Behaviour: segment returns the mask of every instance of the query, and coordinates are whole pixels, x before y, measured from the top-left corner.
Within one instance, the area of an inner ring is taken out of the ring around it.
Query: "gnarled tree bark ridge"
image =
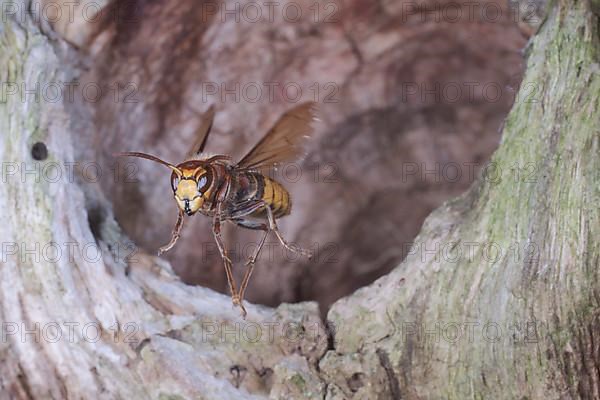
[[[600,264],[598,191],[599,107],[600,96],[598,18],[589,2],[562,2],[551,10],[548,20],[532,43],[524,83],[534,83],[539,92],[534,101],[516,102],[506,122],[502,142],[480,181],[461,197],[444,205],[429,216],[408,258],[389,275],[333,305],[328,317],[337,325],[336,352],[328,352],[321,363],[321,371],[333,382],[341,382],[339,391],[348,393],[344,372],[335,369],[363,356],[352,373],[365,373],[364,381],[371,382],[378,376],[375,369],[360,370],[367,364],[375,365],[379,354],[390,355],[381,368],[393,367],[393,386],[408,398],[597,398],[600,392],[598,339],[599,323],[598,273]],[[535,168],[518,171],[528,165]]]
[[[0,272],[0,313],[3,324],[1,387],[3,397],[30,398],[374,398],[596,398],[600,396],[599,305],[598,270],[600,258],[599,165],[598,109],[600,93],[597,1],[565,1],[557,3],[531,45],[525,82],[535,83],[540,93],[533,101],[517,101],[505,124],[502,143],[486,172],[468,193],[431,213],[405,261],[390,274],[334,304],[327,317],[332,322],[326,330],[314,303],[283,305],[275,309],[250,305],[248,320],[242,321],[227,296],[181,283],[165,261],[144,253],[129,254],[130,243],[120,230],[100,190],[68,179],[37,179],[19,172],[65,165],[72,161],[75,136],[90,128],[74,105],[35,100],[35,96],[8,96],[0,102],[0,154],[9,171],[0,189],[2,256]],[[24,19],[7,16],[0,38],[0,80],[28,86],[75,78],[78,70],[63,63],[71,49],[60,40],[42,32],[29,13]],[[49,147],[48,159],[33,160],[30,147],[39,140]],[[96,259],[83,251],[92,247],[101,251]],[[526,325],[506,336],[510,325]],[[458,328],[466,328],[467,336],[454,335]],[[29,11],[28,0],[15,3]]]

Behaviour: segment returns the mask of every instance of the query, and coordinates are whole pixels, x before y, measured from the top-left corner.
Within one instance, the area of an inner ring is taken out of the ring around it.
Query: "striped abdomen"
[[[239,175],[238,180],[239,188],[238,186],[237,202],[250,199],[263,200],[271,209],[275,218],[279,218],[289,214],[291,210],[291,201],[289,193],[281,184],[270,178],[259,173],[251,172],[244,172]],[[251,216],[260,217],[265,215],[264,210],[259,210]]]
[[[264,176],[262,176],[263,180],[263,191],[262,198],[272,209],[275,217],[278,218],[289,214],[291,210],[291,200],[288,191],[280,184],[274,180]]]

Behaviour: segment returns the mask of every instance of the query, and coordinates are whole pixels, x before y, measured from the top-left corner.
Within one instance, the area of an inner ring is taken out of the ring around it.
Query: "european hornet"
[[[308,102],[297,106],[286,112],[250,151],[236,163],[229,155],[207,155],[203,152],[213,124],[215,109],[212,105],[204,116],[198,131],[196,140],[182,163],[174,165],[152,155],[136,152],[123,152],[115,155],[143,158],[162,164],[171,169],[171,186],[179,211],[178,218],[169,243],[159,249],[159,256],[173,247],[180,236],[185,215],[192,216],[198,212],[212,218],[212,230],[223,261],[233,304],[241,307],[243,318],[247,315],[243,303],[244,295],[256,261],[269,233],[273,232],[281,244],[287,249],[309,257],[311,253],[287,242],[281,234],[277,226],[276,220],[290,214],[292,205],[289,192],[278,182],[267,175],[268,170],[281,163],[295,161],[303,152],[303,140],[309,137],[313,131],[310,123],[314,120],[314,102]],[[226,220],[241,227],[264,232],[254,252],[246,263],[247,268],[238,292],[232,271],[232,264],[222,238],[221,225]]]

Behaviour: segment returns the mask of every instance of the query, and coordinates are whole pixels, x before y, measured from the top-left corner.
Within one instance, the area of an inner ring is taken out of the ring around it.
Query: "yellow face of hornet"
[[[190,216],[196,213],[202,206],[210,193],[209,192],[211,178],[209,173],[205,168],[195,165],[191,167],[186,165],[187,163],[183,163],[177,167],[181,173],[181,177],[174,172],[171,177],[171,183],[176,201],[180,209]]]

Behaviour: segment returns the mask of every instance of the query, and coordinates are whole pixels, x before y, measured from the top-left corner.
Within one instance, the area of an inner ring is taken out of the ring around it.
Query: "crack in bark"
[[[21,388],[26,396],[25,398],[28,399],[34,399],[31,388],[29,384],[28,380],[20,363],[17,364],[17,369],[20,371],[16,373],[17,379],[17,380]]]
[[[389,384],[390,391],[394,400],[399,400],[402,398],[400,389],[399,382],[395,374],[388,355],[383,349],[379,348],[376,351],[379,361],[381,365],[384,369],[386,373]]]

